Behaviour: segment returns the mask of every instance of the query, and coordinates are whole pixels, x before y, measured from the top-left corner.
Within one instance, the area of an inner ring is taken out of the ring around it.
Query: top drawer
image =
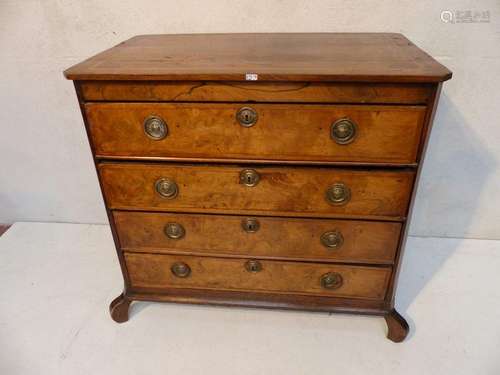
[[[304,162],[328,162],[380,164],[411,164],[416,162],[426,107],[420,106],[313,105],[285,104],[262,104],[180,103],[176,104],[140,103],[87,103],[85,107],[95,151],[97,157],[151,158],[178,159],[261,161]]]
[[[81,97],[86,101],[139,102],[227,102],[298,103],[389,104],[427,104],[432,96],[433,86],[425,83],[407,83],[325,82],[282,82],[208,81],[107,81],[79,81]]]

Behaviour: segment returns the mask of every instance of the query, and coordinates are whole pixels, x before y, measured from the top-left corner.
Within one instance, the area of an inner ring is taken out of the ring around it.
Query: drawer
[[[87,101],[136,102],[250,102],[277,103],[329,103],[378,104],[424,104],[428,102],[432,93],[432,86],[424,83],[382,83],[340,82],[263,82],[227,81],[223,82],[211,81],[80,81],[81,96]]]
[[[153,213],[114,211],[113,216],[122,249],[139,252],[180,253],[201,255],[240,256],[266,258],[287,258],[299,260],[334,261],[389,264],[393,263],[402,224],[393,222],[380,222],[347,220],[263,217],[162,213]]]
[[[168,104],[148,103],[91,103],[85,105],[91,135],[97,157],[126,157],[180,159],[273,161],[296,162],[351,162],[358,163],[415,164],[425,112],[425,106],[326,105],[272,104],[172,103]],[[242,108],[249,108],[241,113]]]
[[[154,211],[194,212],[247,214],[279,216],[333,216],[387,218],[399,220],[406,215],[407,208],[415,172],[404,170],[353,170],[337,168],[260,167],[253,169],[231,166],[164,164],[115,163],[101,163],[98,167],[107,204],[113,209],[132,209]]]
[[[124,253],[132,289],[160,290],[166,288],[181,288],[231,290],[327,296],[383,300],[391,273],[391,267],[371,267],[259,260],[217,258],[173,255]]]

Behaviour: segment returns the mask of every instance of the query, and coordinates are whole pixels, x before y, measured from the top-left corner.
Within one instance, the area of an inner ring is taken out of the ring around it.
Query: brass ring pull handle
[[[252,108],[250,107],[243,107],[238,110],[238,111],[236,115],[236,118],[240,125],[244,127],[252,127],[257,122],[258,116],[257,112]]]
[[[185,231],[184,227],[180,224],[176,223],[167,223],[164,228],[164,232],[167,237],[171,239],[175,239],[175,240],[183,238],[185,235]]]
[[[329,231],[322,234],[320,238],[321,244],[325,247],[329,249],[337,249],[341,247],[344,241],[344,240],[343,236],[341,232],[337,230],[333,230],[335,231]]]
[[[331,125],[330,134],[332,139],[338,144],[343,145],[351,143],[355,139],[357,131],[357,127],[355,123],[351,120],[347,118],[343,118],[336,121]]]
[[[330,204],[335,205],[343,205],[350,201],[351,196],[351,192],[349,188],[343,183],[335,183],[329,187],[326,191],[325,195],[326,199]]]
[[[259,183],[260,179],[260,177],[258,173],[253,169],[245,169],[240,172],[240,183],[246,186],[251,187],[255,186]]]
[[[144,121],[144,131],[146,135],[150,138],[154,140],[160,140],[164,138],[168,135],[168,127],[165,121],[161,117],[157,116],[148,116]]]
[[[189,276],[191,272],[190,268],[186,263],[182,262],[175,262],[171,267],[171,271],[174,276],[181,278],[185,278]]]
[[[248,233],[254,233],[258,231],[260,227],[260,225],[259,221],[255,218],[246,218],[242,220],[241,225],[243,230]]]
[[[169,199],[174,199],[178,194],[178,187],[175,181],[169,178],[161,178],[156,181],[154,186],[156,191],[162,198]]]
[[[245,262],[245,269],[249,272],[255,273],[258,272],[262,271],[263,268],[261,263],[257,260],[247,260],[249,261]]]
[[[343,283],[343,279],[341,275],[339,273],[333,272],[329,272],[321,276],[320,281],[321,285],[324,289],[333,290],[337,289],[341,287]]]

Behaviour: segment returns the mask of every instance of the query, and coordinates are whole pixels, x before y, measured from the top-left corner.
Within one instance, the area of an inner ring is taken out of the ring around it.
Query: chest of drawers
[[[67,78],[74,81],[124,279],[124,292],[110,304],[111,317],[118,322],[127,321],[130,302],[141,300],[294,309],[383,315],[388,325],[388,337],[395,342],[404,340],[409,326],[394,308],[395,289],[416,185],[442,82],[450,78],[452,73],[399,34],[322,34],[240,34],[156,35],[135,37],[64,71]]]

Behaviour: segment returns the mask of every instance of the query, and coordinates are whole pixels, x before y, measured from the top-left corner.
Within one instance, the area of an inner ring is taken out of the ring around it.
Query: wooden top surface
[[[73,80],[123,80],[246,81],[248,73],[258,74],[258,81],[346,81],[369,82],[439,82],[451,78],[451,72],[400,34],[385,33],[267,33],[263,34],[208,34],[152,35],[136,36],[81,63],[67,69],[64,73],[67,78]]]

